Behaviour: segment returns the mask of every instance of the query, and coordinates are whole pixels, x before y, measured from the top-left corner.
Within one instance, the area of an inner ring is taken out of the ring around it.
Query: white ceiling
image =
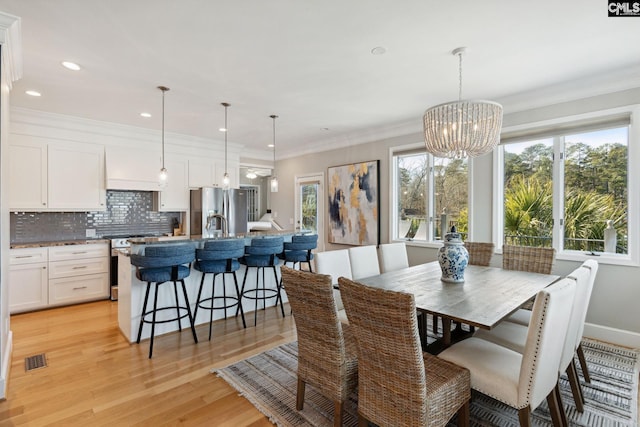
[[[24,77],[16,83],[10,99],[14,106],[160,130],[161,92],[155,88],[162,84],[172,89],[166,95],[166,131],[220,140],[225,111],[220,103],[229,101],[229,141],[245,145],[247,154],[261,149],[268,160],[272,133],[271,114],[276,114],[278,158],[314,149],[340,146],[421,129],[421,115],[427,107],[458,98],[458,61],[450,52],[461,45],[469,47],[463,61],[463,98],[485,98],[504,103],[506,112],[640,85],[640,18],[607,18],[606,3],[601,0],[541,0],[533,2],[486,0],[437,1],[427,0],[209,0],[0,0],[0,11],[22,17]],[[84,68],[76,73],[60,66],[62,60],[75,61]],[[28,88],[42,92],[40,99],[23,94]],[[384,55],[371,55],[372,47],[385,47]],[[144,120],[139,114],[144,111],[154,115]]]

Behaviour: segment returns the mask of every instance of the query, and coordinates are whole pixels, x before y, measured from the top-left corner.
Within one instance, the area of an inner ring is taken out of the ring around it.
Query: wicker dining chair
[[[469,265],[489,266],[494,250],[494,244],[489,242],[477,242],[467,241],[463,244],[467,250],[469,254]]]
[[[507,245],[503,245],[503,268],[509,270],[515,270],[522,271],[545,274],[550,274],[552,269],[555,258],[555,249],[553,248]]]
[[[508,245],[503,245],[503,269],[514,270],[536,273],[550,274],[555,260],[555,248]],[[533,298],[521,307],[527,310],[531,310],[533,306]]]
[[[380,426],[445,426],[457,412],[459,426],[469,425],[470,379],[469,371],[454,364],[422,352],[418,331],[414,295],[374,288],[340,277],[339,284],[347,313],[357,341],[359,373],[358,398],[358,417],[360,426],[366,426],[369,421]]]
[[[334,426],[342,426],[344,403],[357,386],[358,368],[355,339],[348,325],[341,324],[338,317],[331,276],[292,269],[282,266],[281,271],[283,281],[295,321],[298,340],[298,372],[296,410],[303,410],[306,384],[310,385],[334,402]]]

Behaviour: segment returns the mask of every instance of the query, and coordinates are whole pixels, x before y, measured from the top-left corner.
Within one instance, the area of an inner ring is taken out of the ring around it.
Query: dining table
[[[421,336],[425,350],[436,354],[452,344],[452,322],[457,322],[478,328],[490,330],[534,297],[542,289],[558,280],[561,276],[503,269],[499,267],[467,265],[464,275],[464,282],[460,283],[445,282],[441,280],[442,273],[438,262],[434,261],[397,270],[357,280],[361,283],[373,287],[414,294],[417,311],[442,318],[443,327],[442,336],[430,345],[426,346],[426,316],[422,316]]]

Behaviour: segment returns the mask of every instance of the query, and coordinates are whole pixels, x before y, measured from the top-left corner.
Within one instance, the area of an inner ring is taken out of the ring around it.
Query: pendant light
[[[162,150],[162,167],[160,171],[159,178],[159,186],[162,188],[167,186],[168,180],[168,172],[165,166],[165,136],[164,132],[165,122],[165,92],[171,90],[167,87],[163,86],[158,86],[157,88],[162,91],[162,128],[161,132]]]
[[[223,129],[224,135],[224,141],[225,155],[224,153],[225,165],[223,179],[223,188],[228,190],[230,183],[230,178],[228,173],[227,164],[227,137],[228,131],[227,114],[227,110],[230,104],[224,102],[220,104],[225,108],[224,131]]]
[[[462,57],[466,50],[464,46],[451,51],[453,55],[459,57],[459,101],[437,105],[426,110],[423,117],[426,151],[438,157],[461,158],[478,156],[491,151],[498,144],[502,123],[503,110],[501,105],[494,102],[482,100],[462,100]]]
[[[275,121],[278,116],[276,115],[271,115],[270,117],[273,121],[273,168],[272,177],[270,181],[270,188],[271,192],[278,192],[278,181],[275,169],[276,161],[276,140]]]

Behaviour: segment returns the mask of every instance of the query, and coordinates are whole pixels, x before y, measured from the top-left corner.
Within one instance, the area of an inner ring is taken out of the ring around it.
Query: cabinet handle
[[[88,252],[84,251],[81,251],[77,252],[72,252],[73,255],[85,254]]]
[[[43,266],[42,269],[46,269],[46,266]]]
[[[45,206],[46,206],[46,202],[43,202],[42,205]]]
[[[76,266],[72,268],[75,270],[78,269],[84,269],[88,267],[86,266]]]
[[[80,290],[85,289],[88,287],[86,286],[82,286],[80,287],[74,287],[73,290]]]
[[[31,258],[34,256],[30,255],[23,255],[21,256],[17,256],[14,258],[20,259]]]

